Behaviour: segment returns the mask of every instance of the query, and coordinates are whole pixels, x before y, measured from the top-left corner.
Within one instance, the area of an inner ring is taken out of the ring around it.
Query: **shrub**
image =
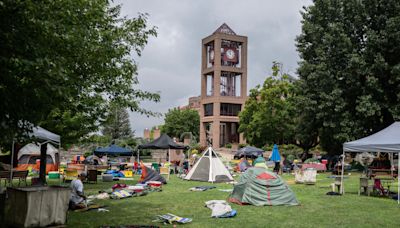
[[[247,146],[249,144],[245,144],[241,143],[243,144],[239,144],[239,149],[240,149]]]

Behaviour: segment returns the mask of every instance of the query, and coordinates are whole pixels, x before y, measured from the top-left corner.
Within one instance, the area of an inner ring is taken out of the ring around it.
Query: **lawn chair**
[[[341,176],[336,176],[335,179],[334,183],[331,184],[332,190],[332,192],[336,192],[336,188],[337,190],[337,192],[343,194],[345,193],[344,186],[342,186],[342,181],[340,180],[342,180]],[[340,191],[341,187],[343,192],[341,193]]]
[[[0,171],[0,184],[1,186],[1,181],[4,180],[5,186],[7,186],[7,182],[10,182],[11,184],[12,180],[10,178],[10,171]]]
[[[306,184],[310,185],[314,185],[316,184],[316,180],[317,170],[314,168],[308,168],[303,171],[303,183]]]
[[[97,183],[97,170],[93,169],[94,170],[88,170],[87,181],[88,183],[92,183],[91,182]]]
[[[373,191],[373,187],[374,187],[373,185],[369,185],[369,179],[366,177],[360,177],[360,182],[358,194],[359,196],[361,193],[361,189],[363,192],[363,193],[369,196],[370,196],[370,192]]]
[[[24,170],[26,171],[14,171],[13,174],[13,179],[18,179],[18,185],[19,187],[22,180],[25,184],[25,186],[27,186],[27,182],[28,170]]]
[[[159,167],[160,173],[160,175],[167,175],[167,180],[169,180],[170,175],[170,171],[169,166],[167,167]]]
[[[382,196],[387,195],[388,192],[383,186],[380,179],[374,179],[374,183],[373,190],[377,192],[378,194]]]

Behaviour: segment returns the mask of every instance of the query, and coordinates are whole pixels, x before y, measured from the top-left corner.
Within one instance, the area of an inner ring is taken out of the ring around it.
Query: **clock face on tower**
[[[233,60],[235,57],[235,51],[231,49],[229,49],[226,51],[226,55],[229,60]]]

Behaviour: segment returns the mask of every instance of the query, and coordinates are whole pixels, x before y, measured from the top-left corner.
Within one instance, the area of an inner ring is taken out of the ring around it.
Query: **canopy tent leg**
[[[342,158],[342,162],[341,166],[342,164],[341,170],[342,168],[341,173],[341,179],[340,192],[343,196],[344,194],[344,185],[343,187],[344,183],[344,165],[345,155],[345,151],[343,151]]]
[[[398,191],[397,198],[398,196],[397,202],[398,200],[398,206],[400,203],[400,153],[398,153],[398,175],[397,173],[398,177],[397,175],[398,181]]]
[[[208,149],[209,160],[210,162],[210,166],[209,170],[210,168],[209,177],[209,181],[211,181],[211,183],[214,183],[213,177],[213,173],[212,170],[213,172],[212,165],[212,156],[213,150],[210,146]]]
[[[187,157],[188,171],[192,168],[191,167],[189,160],[190,160],[191,152],[191,148],[189,148],[187,154],[188,154]]]
[[[394,171],[394,163],[393,159],[394,155],[393,153],[389,153],[388,156],[389,156],[390,164],[391,177],[393,177]]]
[[[12,187],[13,175],[14,159],[15,147],[15,141],[13,140],[12,144],[11,159],[10,175],[10,183]]]
[[[169,147],[168,150],[168,164],[169,162],[168,171],[169,175],[170,174],[172,163],[171,164],[171,159],[169,158],[171,158],[170,154],[171,156],[170,149]]]
[[[46,162],[47,152],[47,142],[40,144],[40,166],[39,177],[39,181],[40,185],[44,186],[46,183],[46,168],[47,160]]]

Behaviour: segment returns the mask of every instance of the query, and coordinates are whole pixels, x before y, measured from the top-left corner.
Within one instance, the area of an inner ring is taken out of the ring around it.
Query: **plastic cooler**
[[[52,172],[48,172],[48,175],[49,179],[59,179],[60,177],[60,173],[57,171],[50,171]]]
[[[105,182],[112,182],[113,180],[113,175],[111,174],[103,174],[102,177],[102,181]]]
[[[144,186],[140,186],[136,185],[134,186],[128,186],[128,189],[131,190],[132,190],[137,193],[144,191],[145,187],[144,189]]]

